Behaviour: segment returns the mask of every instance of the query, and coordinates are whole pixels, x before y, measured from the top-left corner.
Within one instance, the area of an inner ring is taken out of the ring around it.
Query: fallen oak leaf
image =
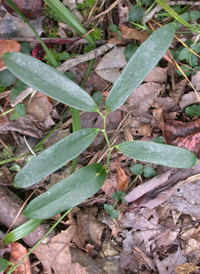
[[[117,166],[117,174],[118,176],[116,188],[121,191],[123,192],[127,189],[128,185],[128,178],[123,169],[118,165]]]
[[[166,143],[172,145],[184,148],[192,152],[196,155],[198,156],[200,151],[200,118],[194,121],[184,123],[180,121],[175,121],[169,120],[164,122],[163,129],[163,136]]]

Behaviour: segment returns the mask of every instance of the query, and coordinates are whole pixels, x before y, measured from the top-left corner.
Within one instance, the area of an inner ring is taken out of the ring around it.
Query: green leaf
[[[114,24],[109,24],[109,29],[110,27],[111,31],[116,32],[118,31],[118,27]]]
[[[114,207],[110,204],[104,204],[104,208],[107,213],[114,219],[118,219],[118,211],[112,208]]]
[[[8,70],[2,70],[4,71],[0,71],[0,85],[3,87],[8,87],[13,85],[16,79],[16,77]]]
[[[125,57],[126,60],[129,61],[138,48],[139,47],[134,44],[130,44],[128,45],[127,46],[124,53]]]
[[[90,96],[85,91],[72,81],[59,72],[55,69],[30,56],[21,53],[15,52],[5,53],[3,58],[5,63],[8,68],[15,76],[28,85],[42,93],[59,101],[72,107],[88,112],[96,112],[98,109],[98,107]]]
[[[125,197],[126,193],[121,191],[115,191],[117,192],[113,193],[112,197],[116,200],[118,201],[122,200],[121,201],[126,203],[125,199],[124,201],[124,195]]]
[[[200,12],[195,10],[194,10],[192,11],[191,11],[189,15],[190,15],[190,19],[193,20],[200,18]]]
[[[94,93],[92,97],[94,101],[95,101],[97,105],[100,105],[102,103],[103,97],[102,93],[99,91],[98,91]]]
[[[42,221],[43,220],[30,220],[15,229],[6,235],[4,239],[4,244],[6,245],[10,243],[18,240],[24,237],[30,233],[36,228],[37,228]]]
[[[185,60],[187,58],[191,57],[192,53],[188,50],[190,49],[184,47],[179,53],[178,58],[178,60]]]
[[[186,107],[185,111],[192,119],[196,114],[199,118],[200,116],[200,105],[194,105]]]
[[[164,140],[163,136],[157,136],[159,137],[155,137],[153,140],[153,142],[162,144],[166,144],[165,140]]]
[[[131,165],[130,170],[131,172],[137,175],[141,175],[143,171],[143,166],[140,164],[136,164],[132,166]]]
[[[21,103],[20,103],[15,106],[15,110],[20,116],[21,117],[26,117],[26,113],[25,106]]]
[[[171,23],[165,26],[158,29],[143,43],[132,57],[128,63],[120,76],[109,93],[106,101],[106,105],[107,109],[111,112],[119,108],[128,98],[137,87],[142,83],[145,78],[151,71],[166,52],[172,41],[175,33],[175,24]]]
[[[36,219],[46,219],[51,217],[62,212],[62,211],[67,210],[76,206],[97,192],[102,186],[105,180],[106,176],[106,171],[105,167],[100,164],[93,164],[85,167],[77,171],[65,179],[53,186],[46,192],[33,200],[27,207],[24,212],[24,215],[29,218]]]
[[[132,6],[129,12],[129,21],[132,22],[136,22],[140,20],[145,14],[144,10],[140,7],[137,5],[133,5],[135,6]]]
[[[143,174],[145,178],[150,178],[157,175],[156,171],[152,168],[152,167],[148,166],[144,168]]]
[[[188,168],[195,165],[196,164],[198,160],[196,156],[192,153],[182,148],[169,145],[165,145],[161,144],[142,141],[129,141],[120,144],[116,146],[122,153],[129,157],[134,158],[141,161],[153,163],[161,165],[173,167],[178,168]]]
[[[57,170],[76,157],[88,147],[93,141],[97,135],[99,131],[98,129],[87,128],[78,131],[64,138],[35,157],[31,160],[29,164],[27,165],[15,176],[14,183],[15,187],[24,188],[31,186],[35,184]]]
[[[14,264],[2,258],[0,258],[0,272],[3,272],[7,267],[12,265],[13,267]]]

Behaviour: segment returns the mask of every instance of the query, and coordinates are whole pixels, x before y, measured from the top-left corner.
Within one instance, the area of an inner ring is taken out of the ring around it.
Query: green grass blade
[[[187,27],[192,31],[200,33],[198,32],[200,32],[200,28],[198,28],[190,24],[178,15],[171,7],[167,5],[168,4],[164,2],[166,1],[160,0],[155,0],[160,6],[176,20],[183,25]]]
[[[171,23],[156,30],[138,49],[129,61],[122,73],[110,91],[106,101],[106,107],[110,112],[114,111],[120,107],[128,98],[137,87],[142,83],[145,78],[152,70],[165,53],[169,47],[173,39],[175,32],[175,23]]]
[[[142,141],[129,141],[120,144],[116,146],[121,152],[127,156],[135,159],[141,161],[153,163],[166,166],[177,168],[188,168],[197,164],[198,159],[197,158],[194,154],[189,151],[182,148],[169,145],[167,145]]]
[[[99,131],[98,129],[86,128],[69,135],[47,149],[42,152],[37,156],[32,159],[29,164],[28,164],[15,176],[14,183],[15,186],[21,188],[25,188],[33,185],[40,181],[52,173],[57,170],[76,157],[88,147],[93,141],[97,135]]]
[[[57,67],[58,65],[57,61],[55,59],[52,54],[49,50],[48,48],[38,34],[35,30],[30,24],[29,22],[23,14],[14,3],[10,0],[6,0],[6,1],[22,18],[29,26],[35,34],[41,44],[48,56],[50,60],[54,67]]]
[[[45,3],[59,16],[61,20],[71,27],[73,29],[81,36],[85,35],[87,32],[87,31],[83,26],[76,18],[77,17],[73,16],[71,12],[58,0],[44,0]],[[93,38],[89,35],[85,38],[93,48],[95,45]]]
[[[24,237],[30,233],[39,226],[39,224],[43,221],[41,220],[30,220],[15,229],[6,235],[4,239],[4,244],[6,245],[12,242],[14,242]]]
[[[51,217],[65,210],[67,210],[76,206],[97,192],[102,186],[106,178],[106,170],[104,166],[100,164],[93,164],[85,167],[77,171],[65,179],[50,188],[48,191],[34,199],[27,207],[24,212],[24,216],[34,219],[46,219]]]

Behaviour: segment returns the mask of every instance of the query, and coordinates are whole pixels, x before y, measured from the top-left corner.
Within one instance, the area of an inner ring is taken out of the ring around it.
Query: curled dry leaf
[[[26,17],[29,19],[35,19],[41,16],[42,14],[42,1],[40,0],[28,0],[30,1],[24,0],[12,0],[12,1],[19,9],[24,15]],[[5,7],[8,12],[13,13],[14,11],[10,6],[5,0],[3,0],[2,3],[2,5]]]
[[[164,124],[163,132],[164,132],[163,136],[167,144],[173,145],[184,148],[192,152],[198,156],[198,155],[200,151],[200,119],[197,119],[197,120],[185,123],[178,121],[167,120]]]
[[[9,261],[13,263],[15,265],[21,260],[22,260],[23,257],[27,255],[27,251],[26,248],[19,243],[18,242],[14,242],[10,244],[10,246],[12,250],[10,253],[10,259]],[[31,274],[31,270],[28,256],[12,273],[15,274],[22,274],[26,273],[27,274]]]
[[[187,81],[188,80],[184,79],[175,86],[174,90],[169,93],[171,98],[172,98],[175,103],[178,104],[179,101],[181,97],[184,93],[187,82]]]
[[[116,184],[117,189],[124,192],[127,189],[128,185],[128,178],[123,169],[118,165],[117,166],[117,173],[118,177],[117,182],[117,186]]]
[[[127,26],[124,24],[123,23],[120,29],[122,33],[122,37],[125,39],[135,39],[140,41],[143,42],[149,37],[149,34],[145,33],[143,33]]]
[[[0,40],[0,68],[4,67],[5,65],[3,59],[3,57],[4,53],[9,52],[14,52],[12,51],[19,52],[20,52],[20,44],[16,41],[9,40],[11,41]]]

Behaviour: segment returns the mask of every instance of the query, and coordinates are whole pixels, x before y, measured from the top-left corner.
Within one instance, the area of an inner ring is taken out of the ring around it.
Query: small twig
[[[118,4],[119,0],[117,0],[111,5],[110,6],[110,7],[104,11],[97,15],[88,21],[86,23],[85,21],[85,25],[87,25],[93,21],[101,17],[101,16],[106,14],[110,11]]]
[[[25,136],[23,136],[25,143],[32,154],[34,156],[36,156],[35,152],[34,152],[28,143]]]

